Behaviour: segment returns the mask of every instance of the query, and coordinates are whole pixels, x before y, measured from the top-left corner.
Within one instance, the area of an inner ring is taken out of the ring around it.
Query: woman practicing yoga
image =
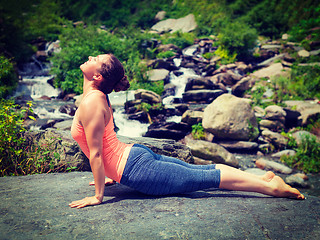
[[[214,187],[223,189],[256,192],[277,197],[287,197],[299,199],[305,198],[298,190],[287,185],[282,179],[271,172],[267,172],[264,176],[256,176],[226,165],[219,164],[205,165],[193,165],[174,158],[156,154],[146,147],[138,144],[126,144],[119,141],[114,131],[113,114],[107,95],[113,91],[126,91],[130,85],[125,74],[123,66],[113,54],[103,54],[96,57],[89,57],[88,61],[80,66],[84,76],[83,89],[83,99],[75,115],[71,131],[73,137],[78,143],[83,151],[89,159],[94,179],[95,191],[95,196],[87,197],[69,204],[70,207],[82,208],[86,206],[99,204],[103,201],[105,184],[115,181],[149,195],[163,195],[195,191]]]

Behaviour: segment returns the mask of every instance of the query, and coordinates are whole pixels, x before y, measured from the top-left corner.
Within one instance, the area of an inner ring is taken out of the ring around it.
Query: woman
[[[270,172],[261,177],[221,164],[205,165],[201,166],[189,164],[177,159],[155,154],[150,149],[138,144],[124,144],[118,140],[114,131],[112,110],[107,95],[113,91],[127,90],[130,85],[124,72],[124,68],[117,58],[111,54],[106,54],[95,57],[89,57],[88,61],[80,66],[84,76],[83,89],[83,99],[75,115],[71,131],[73,137],[78,143],[83,151],[89,159],[94,178],[95,196],[85,198],[68,204],[73,208],[80,208],[90,205],[97,205],[103,201],[105,184],[110,183],[105,177],[106,176],[115,181],[133,188],[145,194],[162,195],[194,191],[213,187],[223,189],[256,192],[272,196],[304,199],[303,195],[296,189],[289,186],[279,177]]]

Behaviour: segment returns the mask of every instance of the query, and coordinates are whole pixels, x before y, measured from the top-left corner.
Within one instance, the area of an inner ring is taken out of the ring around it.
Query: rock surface
[[[309,195],[305,201],[268,197],[260,194],[229,191],[217,191],[213,189],[159,198],[152,197],[140,194],[124,186],[117,184],[106,188],[103,204],[82,209],[73,209],[67,206],[70,202],[94,194],[94,187],[88,186],[88,182],[92,180],[92,174],[88,172],[75,172],[62,174],[43,174],[31,176],[0,178],[0,196],[1,206],[0,225],[1,239],[162,239],[294,239],[320,239],[320,199]]]

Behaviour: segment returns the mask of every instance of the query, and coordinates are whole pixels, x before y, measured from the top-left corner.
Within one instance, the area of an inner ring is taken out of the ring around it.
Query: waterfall
[[[24,77],[22,81],[20,81],[18,86],[13,96],[19,98],[28,97],[26,98],[31,97],[33,100],[38,99],[44,96],[52,98],[54,98],[58,96],[60,91],[49,84],[48,81],[52,79],[54,77],[50,76],[39,76],[35,77]]]

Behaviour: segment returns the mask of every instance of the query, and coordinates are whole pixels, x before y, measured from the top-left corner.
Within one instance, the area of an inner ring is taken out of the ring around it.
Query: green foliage
[[[291,149],[295,148],[297,147],[297,143],[294,137],[293,137],[291,132],[281,132],[281,135],[285,136],[288,140],[287,147]]]
[[[216,55],[222,58],[221,59],[218,63],[220,63],[222,65],[226,64],[233,63],[236,61],[237,53],[233,52],[235,53],[230,54],[228,50],[227,49],[223,49],[220,45],[217,50],[213,53]]]
[[[307,135],[302,138],[302,141],[295,150],[296,150],[296,154],[293,156],[283,156],[282,155],[281,160],[291,167],[296,167],[294,168],[300,169],[307,173],[311,172],[318,173],[320,170],[320,144],[314,136],[311,137]]]
[[[25,139],[22,138],[22,133],[26,130],[23,125],[24,121],[32,111],[31,106],[33,105],[29,101],[27,109],[17,109],[20,107],[11,100],[3,100],[3,98],[0,102],[0,176],[12,174],[17,175],[21,174],[23,168],[24,168],[21,164],[26,158],[26,152],[24,151],[25,143]]]
[[[256,44],[257,36],[258,38],[257,31],[253,28],[251,28],[246,24],[244,22],[236,21],[237,22],[233,22],[227,23],[222,27],[218,36],[219,42],[222,47],[222,48],[226,49],[232,54],[236,53],[240,56],[238,57],[243,57],[249,54],[249,50],[253,49],[253,48]]]
[[[50,40],[56,39],[64,21],[60,14],[60,6],[57,1],[45,0],[34,0],[30,1],[26,0],[14,0],[8,1],[0,0],[0,52],[4,53],[7,56],[14,57],[14,61],[19,63],[28,60],[31,55],[34,51],[31,44],[35,40],[39,38]]]
[[[253,106],[259,106],[263,108],[264,108],[269,104],[264,101],[263,102],[264,98],[263,96],[266,91],[266,87],[259,85],[258,84],[255,88],[250,90],[249,94],[251,95],[252,105]]]
[[[249,133],[248,138],[249,136],[249,141],[253,141],[256,140],[259,135],[260,132],[258,128],[253,126],[251,122],[250,123],[249,119],[247,120]]]
[[[192,137],[196,140],[204,140],[205,138],[205,133],[204,129],[202,125],[202,123],[200,123],[192,125],[192,129],[191,133]]]
[[[291,36],[289,40],[292,41],[298,41],[298,42],[302,41],[308,36],[309,36],[307,42],[308,42],[320,39],[320,29],[310,32],[311,28],[312,29],[319,26],[320,22],[320,17],[319,19],[320,11],[320,5],[316,6],[318,7],[311,7],[307,8],[307,7],[302,10],[304,10],[303,12],[304,18],[302,19],[294,25],[292,27],[289,32],[290,36]]]
[[[172,51],[165,51],[167,52],[162,52],[158,53],[156,57],[159,58],[165,58],[163,59],[168,58],[175,56],[176,53]]]
[[[60,155],[52,149],[59,139],[53,139],[49,140],[44,143],[30,143],[23,138],[23,134],[26,130],[24,123],[27,118],[34,120],[36,119],[32,116],[32,103],[28,102],[26,107],[22,107],[14,103],[13,100],[2,100],[0,102],[0,176],[15,175],[23,175],[41,173],[45,173],[63,171],[68,171],[66,164],[60,163]]]
[[[8,96],[15,88],[17,85],[18,80],[14,67],[14,63],[9,59],[8,59],[0,54],[0,98],[4,98]]]
[[[312,98],[320,98],[320,66],[314,65],[316,66],[297,66],[292,68],[290,84],[293,92],[292,95],[296,94],[297,95],[305,99]]]
[[[145,111],[143,112],[149,113],[151,111],[159,111],[163,110],[163,106],[164,107],[162,103],[154,104],[151,105],[151,104],[144,102],[143,102],[139,105],[138,106],[138,110]]]
[[[183,33],[179,31],[172,33],[168,33],[164,34],[161,36],[161,40],[163,44],[168,44],[170,43],[175,45],[182,49],[187,47],[193,44],[196,36],[195,33]]]
[[[292,66],[291,73],[289,78],[283,76],[272,78],[272,83],[273,89],[275,93],[272,100],[276,103],[280,103],[286,100],[302,100],[307,99],[320,98],[320,66]]]

